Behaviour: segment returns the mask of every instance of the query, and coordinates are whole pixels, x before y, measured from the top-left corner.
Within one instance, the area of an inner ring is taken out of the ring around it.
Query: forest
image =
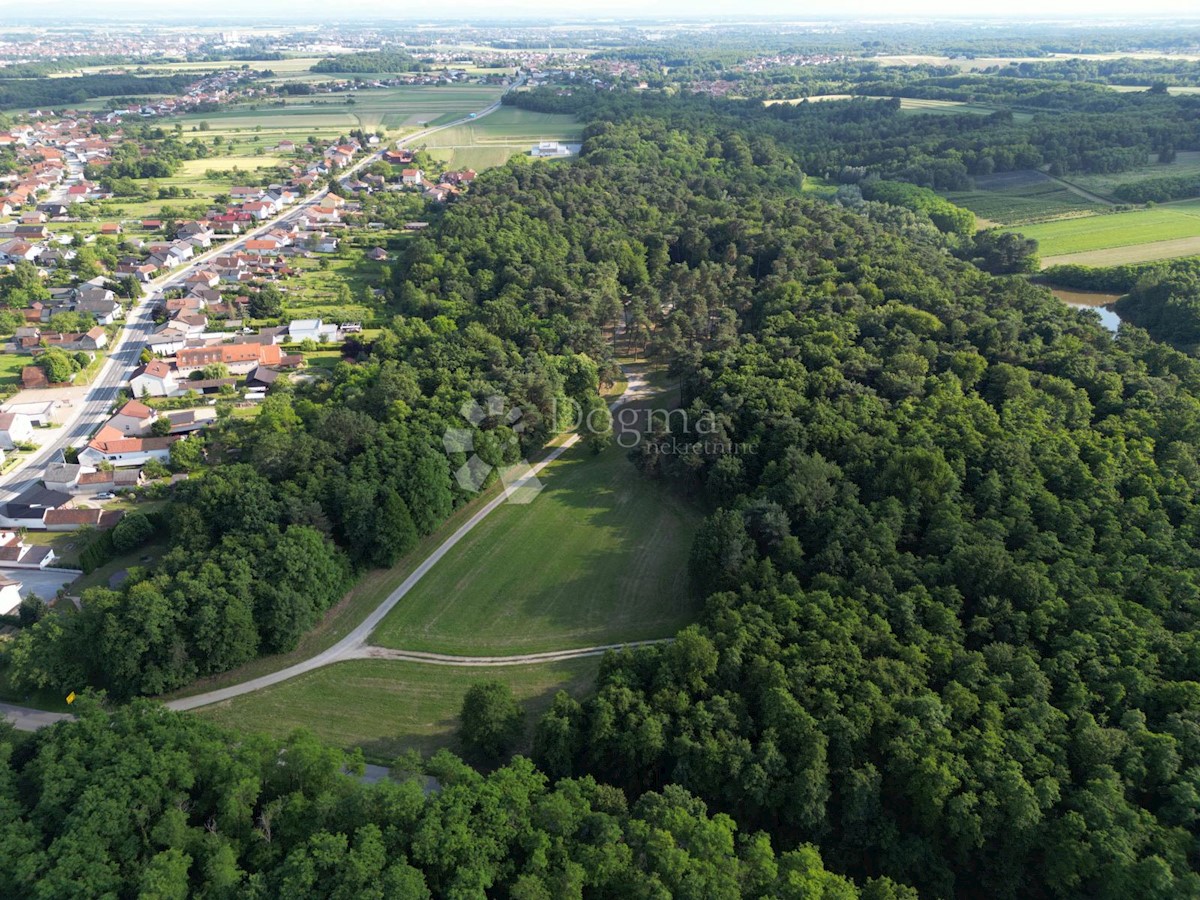
[[[63,107],[85,102],[95,97],[122,96],[136,97],[157,94],[179,94],[195,77],[187,75],[166,75],[144,76],[108,74],[96,74],[55,78],[44,77],[24,79],[0,79],[0,109],[27,109]]]
[[[254,419],[224,418],[178,467],[198,471],[171,498],[166,555],[119,586],[88,591],[81,611],[48,616],[15,638],[8,675],[17,688],[101,688],[114,702],[170,690],[294,644],[362,570],[392,564],[465,500],[440,440],[464,399],[500,392],[526,413],[519,437],[501,421],[482,421],[474,446],[490,462],[509,461],[550,438],[556,397],[592,406],[615,373],[617,323],[626,346],[665,361],[702,436],[668,418],[631,454],[641,475],[692,496],[707,512],[691,552],[690,575],[705,612],[671,644],[606,657],[591,697],[560,696],[537,726],[532,754],[483,776],[447,755],[404,765],[435,776],[442,789],[426,797],[416,782],[365,787],[339,771],[348,761],[300,734],[285,745],[225,734],[137,699],[109,713],[96,708],[8,749],[2,792],[9,851],[0,862],[0,894],[62,897],[82,882],[107,895],[561,897],[1170,898],[1200,896],[1200,551],[1200,362],[1133,325],[1114,336],[1024,278],[983,271],[1017,271],[1036,249],[982,232],[925,188],[954,186],[981,172],[1027,166],[1104,167],[1157,144],[1196,145],[1195,100],[1140,93],[1081,114],[904,117],[893,100],[772,108],[703,98],[643,98],[586,91],[525,93],[513,102],[585,119],[583,154],[568,166],[516,160],[481,175],[464,198],[432,214],[393,267],[391,323],[323,379],[274,392]],[[805,192],[807,172],[862,186],[857,197],[822,199]],[[1162,284],[1196,295],[1192,272],[1164,266]]]

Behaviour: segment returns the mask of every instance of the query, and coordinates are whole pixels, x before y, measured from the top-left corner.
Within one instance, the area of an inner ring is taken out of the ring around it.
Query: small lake
[[[1079,309],[1090,309],[1098,313],[1102,325],[1115,334],[1121,321],[1120,317],[1112,308],[1121,295],[1108,293],[1057,289],[1052,289],[1052,293],[1069,306]]]

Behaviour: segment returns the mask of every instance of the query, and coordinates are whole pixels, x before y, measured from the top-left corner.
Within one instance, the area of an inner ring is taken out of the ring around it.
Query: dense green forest
[[[91,98],[115,96],[138,97],[154,94],[178,94],[196,78],[192,75],[169,75],[149,76],[97,74],[56,78],[41,78],[0,80],[0,109],[57,108],[85,102]]]
[[[363,900],[420,900],[424,898],[644,898],[689,897],[817,900],[915,900],[915,893],[883,880],[857,886],[823,868],[818,852],[808,844],[778,851],[764,833],[742,832],[727,815],[708,815],[703,803],[675,786],[629,801],[621,791],[586,778],[551,783],[526,760],[519,759],[485,776],[445,753],[429,761],[439,789],[426,794],[422,779],[368,785],[343,772],[362,764],[301,735],[284,742],[231,736],[200,720],[141,702],[108,715],[85,700],[80,721],[56,726],[20,743],[0,724],[0,829],[6,848],[0,859],[0,896],[41,900],[95,897]]]
[[[424,70],[426,68],[408,53],[399,51],[375,51],[345,54],[321,60],[312,66],[310,70],[315,73],[360,74],[383,73],[399,73]]]
[[[1036,248],[984,232],[926,188],[966,185],[975,174],[1041,165],[1106,172],[1158,147],[1197,145],[1197,101],[1154,94],[1115,95],[1012,78],[996,88],[1007,96],[1095,99],[1091,111],[1033,116],[900,116],[894,99],[779,107],[698,99],[536,91],[511,99],[530,108],[575,112],[588,121],[582,157],[567,166],[518,160],[487,173],[408,242],[385,293],[395,317],[370,345],[352,345],[329,378],[275,391],[254,420],[226,417],[202,439],[176,443],[175,467],[196,472],[170,499],[168,553],[118,588],[87,591],[81,611],[49,615],[15,638],[8,677],[16,688],[98,686],[116,700],[161,692],[294,644],[360,571],[393,563],[464,500],[440,439],[465,399],[500,392],[525,412],[520,436],[499,420],[481,422],[474,446],[489,463],[507,462],[546,443],[560,397],[593,407],[619,352],[644,351],[668,361],[689,416],[664,419],[632,456],[642,474],[692,496],[709,511],[691,552],[691,574],[706,610],[673,644],[605,658],[594,695],[580,702],[562,693],[537,728],[533,755],[483,777],[444,755],[429,764],[444,790],[427,799],[416,784],[363,787],[339,773],[343,758],[299,736],[287,745],[229,736],[138,702],[108,717],[96,710],[10,749],[3,792],[8,840],[0,893],[69,897],[79,878],[111,895],[565,897],[912,897],[1007,898],[1200,897],[1200,622],[1200,363],[1131,326],[1114,337],[1025,279],[982,271],[1022,271]],[[1196,294],[1194,274],[1178,265],[1127,275],[1127,288]],[[806,172],[857,185],[831,202],[804,193]],[[973,80],[928,89],[976,91]]]

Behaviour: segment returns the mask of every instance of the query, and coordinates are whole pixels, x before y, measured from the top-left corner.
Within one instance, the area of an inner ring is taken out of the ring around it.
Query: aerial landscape
[[[368,0],[181,6],[64,1],[41,9],[0,2],[0,832],[0,898],[773,898],[823,900],[1200,898],[1200,14],[1170,0],[1137,9],[1078,0],[963,10],[931,0],[898,11],[864,0],[834,12],[795,12],[775,4],[402,9]]]

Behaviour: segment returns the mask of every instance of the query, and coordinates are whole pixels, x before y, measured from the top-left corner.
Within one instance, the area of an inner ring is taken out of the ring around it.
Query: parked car
[[[95,499],[100,500],[107,500],[115,498],[115,494],[111,492],[105,491],[107,492],[102,492],[95,495]]]

